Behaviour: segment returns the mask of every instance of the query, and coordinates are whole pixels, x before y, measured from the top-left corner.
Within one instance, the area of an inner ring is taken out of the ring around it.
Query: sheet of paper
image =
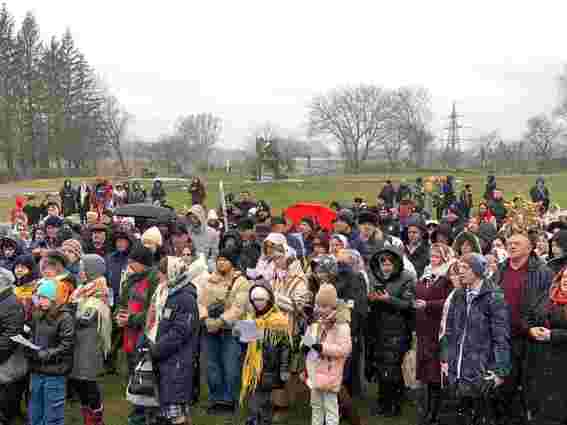
[[[255,321],[249,320],[236,321],[235,326],[240,337],[240,341],[244,343],[252,342],[258,340],[261,336],[259,331],[256,325]]]
[[[38,351],[42,348],[34,344],[30,341],[26,339],[21,335],[17,335],[12,337],[11,338],[12,341],[25,346],[33,350]]]
[[[307,347],[311,348],[316,342],[315,338],[310,334],[307,334],[302,337],[302,344]]]

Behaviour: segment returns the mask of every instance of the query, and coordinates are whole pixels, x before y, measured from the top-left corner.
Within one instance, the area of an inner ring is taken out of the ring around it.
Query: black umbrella
[[[176,215],[174,210],[169,208],[155,206],[151,204],[140,203],[138,204],[129,204],[115,209],[114,215],[118,216],[151,219],[158,221],[168,221],[176,219]]]

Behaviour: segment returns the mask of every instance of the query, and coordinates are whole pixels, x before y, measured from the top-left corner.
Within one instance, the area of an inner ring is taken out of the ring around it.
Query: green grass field
[[[231,192],[237,194],[244,189],[250,190],[254,198],[267,200],[276,213],[295,202],[306,201],[320,202],[328,205],[333,200],[349,202],[356,196],[363,196],[372,205],[386,179],[390,178],[397,183],[404,177],[411,184],[418,175],[428,176],[414,173],[402,176],[366,175],[307,178],[301,183],[284,182],[259,184],[246,182],[243,178],[234,175],[230,176],[218,174],[210,175],[205,179],[208,193],[207,204],[208,208],[217,208],[219,201],[218,182],[222,179],[225,185],[225,193]],[[106,420],[107,425],[117,425],[126,424],[129,405],[125,398],[126,377],[104,377],[103,382],[105,396]],[[529,189],[535,182],[536,176],[497,176],[498,187],[503,190],[506,198],[510,198],[519,193],[527,198]],[[546,180],[554,201],[565,207],[567,202],[567,173],[546,176]],[[167,184],[168,202],[176,208],[181,208],[185,205],[190,205],[190,197],[180,184]],[[370,419],[369,424],[390,424],[403,425],[415,423],[415,406],[407,401],[404,406],[404,417],[394,420]],[[476,200],[480,199],[484,191],[486,176],[474,173],[456,176],[464,183],[468,183],[472,185]],[[310,423],[310,411],[308,405],[293,406],[292,413],[287,423],[291,425],[306,425]],[[204,396],[203,404],[194,409],[194,424],[213,425],[232,422],[205,415],[206,401]],[[55,190],[61,187],[62,179],[16,183],[21,187],[32,188],[51,188]],[[67,424],[81,424],[78,404],[68,404]],[[13,200],[0,201],[0,213],[4,207],[4,217],[13,205]],[[360,400],[359,404],[361,411],[367,414],[369,402]],[[151,181],[143,182],[148,190],[151,186]]]

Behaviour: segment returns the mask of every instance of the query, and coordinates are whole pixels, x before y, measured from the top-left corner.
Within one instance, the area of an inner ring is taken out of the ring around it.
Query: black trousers
[[[14,382],[6,384],[0,384],[0,425],[6,425],[11,424],[20,412],[22,398],[29,383],[28,377],[24,378],[24,379]]]
[[[81,406],[96,410],[102,407],[102,395],[99,384],[95,381],[69,379],[68,383],[71,390],[75,392],[78,396],[81,404]]]
[[[526,345],[526,341],[524,337],[514,337],[511,342],[512,348],[511,352],[512,368],[511,372],[502,385],[496,389],[495,394],[495,401],[494,399],[496,417],[499,423],[503,423],[511,425],[523,425],[527,423],[527,409],[523,386],[524,378],[524,364]]]

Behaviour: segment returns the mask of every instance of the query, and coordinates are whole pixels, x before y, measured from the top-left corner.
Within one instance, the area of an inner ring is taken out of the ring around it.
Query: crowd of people
[[[354,425],[369,421],[352,402],[370,395],[372,417],[400,417],[404,400],[416,404],[418,425],[477,423],[559,425],[567,422],[567,392],[562,389],[561,373],[567,354],[567,214],[551,202],[551,194],[540,177],[526,200],[519,196],[506,202],[494,177],[489,177],[483,199],[475,205],[470,185],[455,194],[452,177],[444,179],[431,211],[427,210],[423,181],[396,186],[388,180],[372,206],[359,197],[349,206],[336,203],[331,227],[323,226],[318,215],[306,215],[296,222],[274,212],[266,200],[255,200],[249,191],[227,196],[223,208],[207,210],[205,185],[196,177],[190,188],[192,206],[170,219],[134,219],[115,216],[113,209],[123,204],[144,202],[148,198],[140,187],[113,187],[109,181],[99,181],[95,186],[66,184],[59,195],[41,207],[20,198],[11,214],[12,226],[0,239],[0,425],[11,423],[19,414],[22,401],[27,400],[27,424],[64,424],[66,399],[78,398],[85,425],[104,424],[104,374],[117,373],[121,351],[127,360],[129,424],[191,424],[191,407],[202,400],[200,376],[205,376],[208,393],[207,415],[224,416],[246,409],[247,425],[267,425],[285,420],[290,404],[302,396],[311,403],[311,425],[337,425],[341,418]],[[165,201],[167,195],[161,182],[152,188],[151,201]],[[71,213],[79,213],[80,224],[68,219]]]

